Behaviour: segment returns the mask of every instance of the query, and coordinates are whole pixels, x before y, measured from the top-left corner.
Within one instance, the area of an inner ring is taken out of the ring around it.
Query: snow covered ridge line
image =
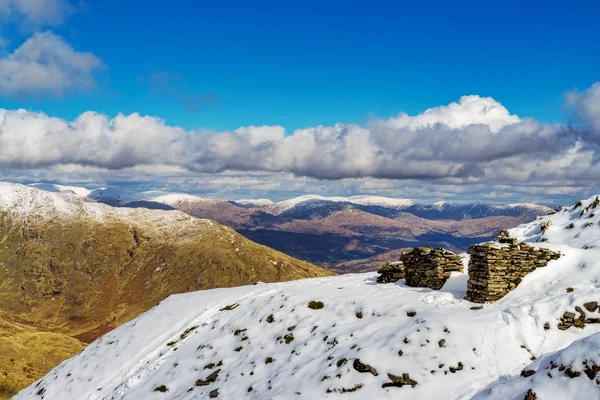
[[[101,221],[107,218],[114,218],[122,220],[127,220],[144,225],[154,225],[159,226],[163,229],[169,229],[169,223],[173,226],[184,227],[212,226],[213,222],[209,220],[196,218],[177,210],[170,211],[154,210],[143,208],[116,208],[105,204],[86,201],[70,189],[65,191],[50,191],[32,186],[10,183],[0,182],[0,211],[6,211],[24,218],[39,218],[47,220],[58,219],[89,219]]]
[[[468,275],[454,271],[440,290],[407,287],[403,281],[376,285],[375,274],[359,274],[198,292],[172,296],[145,314],[100,338],[77,356],[60,365],[35,384],[18,394],[14,399],[200,399],[214,397],[226,399],[392,399],[403,398],[463,400],[472,399],[533,399],[589,399],[600,398],[600,370],[590,379],[600,362],[600,283],[600,247],[594,246],[600,237],[600,207],[594,198],[511,230],[512,235],[524,238],[532,245],[562,253],[561,257],[525,276],[515,289],[497,302],[481,305],[464,300]]]
[[[345,203],[362,206],[387,208],[399,211],[409,208],[439,210],[450,209],[467,206],[474,207],[481,206],[485,204],[455,204],[441,201],[430,204],[420,204],[410,199],[392,198],[379,196],[361,195],[346,197],[329,197],[317,195],[305,195],[296,198],[275,202],[268,199],[253,199],[231,200],[235,204],[262,209],[267,212],[275,215],[279,215],[300,205],[314,205],[326,203]],[[137,201],[149,201],[156,202],[171,206],[176,206],[184,202],[207,202],[221,201],[183,193],[173,193],[161,191],[129,192],[112,187],[91,189],[69,186],[49,184],[33,184],[31,185],[46,190],[70,193],[102,202]],[[546,214],[555,211],[549,207],[528,203],[516,203],[505,205],[487,205],[492,209],[501,210],[520,209],[537,211],[541,214]]]

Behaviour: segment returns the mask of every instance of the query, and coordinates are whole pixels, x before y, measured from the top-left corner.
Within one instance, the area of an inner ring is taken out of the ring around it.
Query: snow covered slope
[[[54,192],[71,193],[81,197],[87,197],[90,193],[92,191],[84,187],[70,186],[55,184],[37,183],[29,185],[47,191]]]
[[[273,201],[269,199],[240,199],[242,200],[237,200],[233,202],[239,204],[246,206],[259,207],[265,207],[269,206],[273,204]]]
[[[529,389],[564,395],[559,397],[537,396],[541,400],[552,398],[577,399],[600,398],[600,385],[582,375],[561,390],[557,389],[565,380],[559,367],[548,389],[542,387],[551,380],[543,377],[550,360],[582,370],[583,352],[598,364],[598,353],[600,324],[589,323],[583,328],[557,329],[563,314],[590,302],[600,301],[600,248],[594,247],[600,238],[600,215],[594,215],[596,200],[592,198],[556,214],[513,229],[510,233],[538,245],[563,252],[562,257],[526,276],[517,288],[498,302],[481,306],[463,300],[467,276],[456,272],[440,291],[405,286],[403,282],[377,285],[372,273],[204,291],[172,296],[145,314],[100,338],[77,356],[56,368],[45,377],[19,394],[16,399],[146,399],[200,399],[216,396],[225,399],[431,399],[523,399]],[[519,376],[527,368],[540,371],[529,377]],[[600,318],[598,309],[587,312],[587,319]]]
[[[480,392],[474,399],[478,400],[492,400],[519,399],[523,398],[523,393],[531,392],[536,394],[537,399],[600,399],[600,332],[581,339],[577,340],[564,349],[543,357],[526,367],[524,375],[530,375],[501,379]]]

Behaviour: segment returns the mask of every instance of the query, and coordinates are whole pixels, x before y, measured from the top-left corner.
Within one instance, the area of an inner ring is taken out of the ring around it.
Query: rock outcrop
[[[455,271],[462,272],[464,268],[460,257],[452,252],[441,248],[432,249],[428,247],[415,248],[411,251],[401,255],[400,260],[403,263],[406,282],[407,286],[420,287],[427,287],[436,290],[441,289],[446,281],[450,276],[451,272]]]
[[[517,239],[509,237],[508,231],[502,230],[495,241],[471,246],[468,251],[470,258],[468,271],[469,276],[466,299],[473,302],[480,303],[495,301],[503,297],[516,287],[525,276],[540,267],[546,266],[548,262],[560,258],[559,253],[543,248],[536,248],[524,243],[517,243]]]

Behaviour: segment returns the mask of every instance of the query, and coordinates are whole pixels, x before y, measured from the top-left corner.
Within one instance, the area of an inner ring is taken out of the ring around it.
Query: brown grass
[[[39,331],[34,328],[11,323],[0,318],[0,400],[7,400],[21,389],[29,385],[45,374],[52,368],[65,359],[72,357],[83,349],[85,345],[77,340],[66,335]]]
[[[167,224],[150,220],[137,223],[113,218],[103,222],[84,217],[53,221],[29,219],[25,221],[8,212],[0,212],[0,307],[6,321],[17,321],[22,325],[3,328],[0,346],[0,365],[11,369],[10,377],[0,381],[0,393],[11,393],[27,385],[82,348],[83,344],[73,337],[89,343],[109,330],[137,316],[172,294],[219,287],[228,287],[253,284],[258,281],[271,282],[332,275],[330,271],[293,258],[250,241],[237,233],[218,224],[197,220],[181,214],[181,218]],[[11,358],[28,360],[32,366],[7,361]],[[18,338],[13,333],[21,328]]]

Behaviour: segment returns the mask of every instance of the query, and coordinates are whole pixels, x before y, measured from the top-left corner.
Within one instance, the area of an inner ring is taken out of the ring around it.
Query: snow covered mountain
[[[511,230],[511,235],[534,245],[563,253],[561,257],[527,275],[515,289],[499,301],[481,306],[464,300],[467,275],[455,272],[440,291],[409,287],[402,282],[376,285],[373,273],[212,290],[172,296],[138,318],[109,333],[17,395],[14,399],[199,399],[203,398],[244,399],[449,399],[600,399],[600,315],[598,305],[600,301],[600,200],[592,198]]]
[[[307,209],[309,210],[329,205],[331,203],[360,205],[363,206],[374,206],[393,209],[394,210],[401,210],[409,207],[414,204],[411,200],[403,199],[397,199],[375,196],[362,196],[340,197],[327,197],[315,195],[306,195],[275,203],[267,207],[266,212],[275,215],[281,215],[285,213],[290,214],[294,213],[298,214]]]
[[[230,203],[247,208],[254,208],[275,216],[284,216],[302,219],[306,219],[316,214],[326,216],[349,205],[374,214],[394,218],[403,213],[409,213],[420,217],[439,220],[461,220],[467,218],[483,218],[493,216],[517,216],[526,213],[532,215],[544,215],[555,211],[547,206],[525,203],[521,204],[493,205],[477,203],[454,204],[441,201],[430,204],[420,204],[408,199],[401,199],[378,196],[361,195],[346,197],[328,197],[317,195],[305,195],[299,197],[277,202],[266,199],[248,199],[229,201]],[[33,184],[32,186],[51,191],[71,191],[76,194],[96,201],[113,205],[121,203],[136,202],[142,201],[159,203],[169,206],[176,207],[181,203],[198,203],[227,201],[228,200],[210,199],[188,194],[159,191],[131,192],[112,187],[99,188],[91,190],[84,188],[51,184]]]
[[[85,197],[89,196],[92,191],[83,187],[73,186],[69,186],[56,184],[38,183],[34,183],[29,186],[35,187],[42,190],[53,192],[58,192],[67,194],[70,193],[81,197]]]
[[[543,205],[529,204],[492,205],[475,203],[467,204],[453,204],[441,201],[431,204],[419,204],[407,199],[399,199],[375,196],[327,197],[312,195],[307,195],[271,204],[264,207],[264,211],[272,215],[285,216],[304,219],[317,215],[325,216],[342,208],[349,205],[368,212],[390,218],[396,218],[403,213],[408,213],[424,218],[439,220],[460,220],[468,218],[483,218],[493,216],[516,216],[526,213],[532,215],[544,215],[555,211]],[[247,200],[247,204],[253,204]],[[263,207],[261,204],[255,207]]]
[[[373,196],[327,197],[315,195],[308,195],[274,203],[268,199],[230,201],[162,191],[129,192],[115,188],[103,188],[92,191],[87,197],[95,201],[120,207],[179,210],[196,217],[212,219],[235,229],[252,240],[298,258],[334,268],[339,272],[355,272],[371,270],[382,262],[381,258],[415,246],[430,244],[434,246],[443,246],[455,251],[464,251],[470,245],[493,237],[500,229],[512,227],[555,211],[549,207],[532,204],[493,205],[487,204],[453,204],[445,202],[438,202],[431,204],[419,204],[410,200]]]

